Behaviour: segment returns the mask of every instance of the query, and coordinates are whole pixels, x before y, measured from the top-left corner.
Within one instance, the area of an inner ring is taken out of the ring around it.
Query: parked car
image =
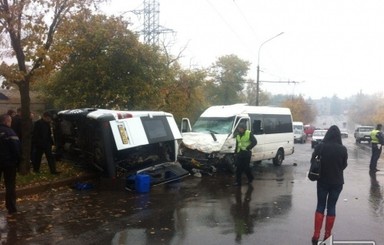
[[[311,148],[313,148],[320,143],[321,143],[324,138],[325,135],[327,131],[326,129],[317,129],[313,131],[311,143]]]
[[[294,142],[300,142],[302,144],[306,142],[307,138],[307,136],[304,130],[304,127],[303,122],[293,121],[293,126]]]
[[[344,138],[348,138],[349,135],[347,130],[341,130],[341,137]]]
[[[304,125],[304,131],[305,133],[308,137],[312,136],[313,133],[315,129],[315,126],[311,125],[307,124],[309,125]]]
[[[363,141],[367,141],[369,143],[371,140],[370,134],[373,129],[374,131],[374,126],[360,126],[355,129],[354,135],[356,142],[357,143],[361,143]]]

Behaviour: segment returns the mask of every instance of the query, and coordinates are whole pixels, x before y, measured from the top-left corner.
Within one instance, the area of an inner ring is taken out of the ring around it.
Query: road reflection
[[[250,213],[250,204],[252,196],[252,193],[254,189],[250,184],[245,193],[244,198],[242,193],[241,188],[238,188],[235,196],[236,202],[231,208],[231,213],[234,219],[234,228],[236,236],[235,241],[240,244],[243,235],[252,234],[254,226],[254,221]]]
[[[383,190],[378,180],[377,181],[376,173],[374,172],[370,172],[371,184],[370,189],[369,202],[373,212],[374,212],[376,218],[377,217],[384,217],[384,209],[383,194]]]
[[[219,174],[215,176],[203,176],[203,178],[193,178],[185,179],[177,186],[173,185],[161,187],[149,194],[151,197],[149,203],[142,212],[146,211],[149,215],[141,216],[140,220],[132,220],[129,227],[116,233],[112,240],[112,244],[131,244],[133,239],[136,244],[194,244],[203,237],[208,240],[215,240],[215,244],[220,244],[216,239],[224,239],[227,243],[230,235],[237,243],[245,242],[244,237],[253,234],[256,226],[263,226],[266,222],[273,223],[274,219],[290,211],[292,204],[292,182],[293,177],[292,166],[274,167],[271,163],[254,167],[255,179],[252,185],[244,185],[240,187],[231,186],[234,180],[232,176],[225,174]],[[220,238],[212,237],[217,233],[221,234]]]

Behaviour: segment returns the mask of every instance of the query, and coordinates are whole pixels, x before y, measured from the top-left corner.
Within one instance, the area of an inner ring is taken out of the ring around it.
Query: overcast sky
[[[257,63],[260,65],[260,80],[262,89],[274,94],[280,93],[292,95],[301,95],[315,99],[336,95],[340,98],[345,98],[360,92],[367,94],[379,93],[384,91],[383,79],[384,67],[384,0],[324,0],[320,1],[296,0],[159,0],[160,6],[159,18],[161,27],[176,32],[167,35],[166,39],[175,41],[172,51],[175,55],[185,46],[183,62],[184,68],[207,67],[216,61],[218,57],[233,54],[244,60],[251,62],[248,78],[256,80]],[[143,1],[133,0],[110,0],[108,6],[103,9],[116,15],[123,15],[133,23],[133,31],[141,31],[143,18],[128,11],[143,10]],[[285,33],[260,46],[264,42],[282,32]],[[282,83],[267,83],[267,81],[280,82]],[[289,81],[297,83],[284,83]]]

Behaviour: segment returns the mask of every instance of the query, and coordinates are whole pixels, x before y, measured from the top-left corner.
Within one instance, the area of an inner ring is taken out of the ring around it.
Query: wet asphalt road
[[[78,191],[65,187],[51,190],[34,196],[24,197],[17,202],[21,213],[15,217],[7,218],[4,210],[0,214],[0,232],[2,244],[115,244],[173,244],[303,244],[310,244],[313,226],[313,218],[316,202],[315,183],[306,179],[306,172],[309,166],[309,158],[312,151],[309,141],[307,144],[295,144],[295,153],[287,157],[281,167],[274,167],[270,160],[254,167],[255,180],[251,186],[245,185],[240,188],[232,187],[233,176],[226,174],[198,177],[190,176],[178,182],[154,187],[146,194],[138,194],[124,190],[124,181],[100,181],[93,190]],[[345,172],[345,184],[337,206],[337,216],[333,232],[335,241],[351,241],[338,244],[357,244],[352,241],[376,241],[376,244],[384,244],[384,157],[379,162],[379,166],[383,171],[371,177],[368,173],[370,149],[367,144],[356,145],[352,136],[343,141],[349,152],[349,165]]]

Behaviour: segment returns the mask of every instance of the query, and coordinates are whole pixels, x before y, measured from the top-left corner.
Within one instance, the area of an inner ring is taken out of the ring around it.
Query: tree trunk
[[[22,157],[19,169],[20,175],[26,175],[30,173],[31,146],[32,130],[32,125],[30,105],[30,87],[29,82],[26,78],[25,80],[19,82],[19,87],[21,102],[21,116],[22,132],[21,147],[22,153]]]

